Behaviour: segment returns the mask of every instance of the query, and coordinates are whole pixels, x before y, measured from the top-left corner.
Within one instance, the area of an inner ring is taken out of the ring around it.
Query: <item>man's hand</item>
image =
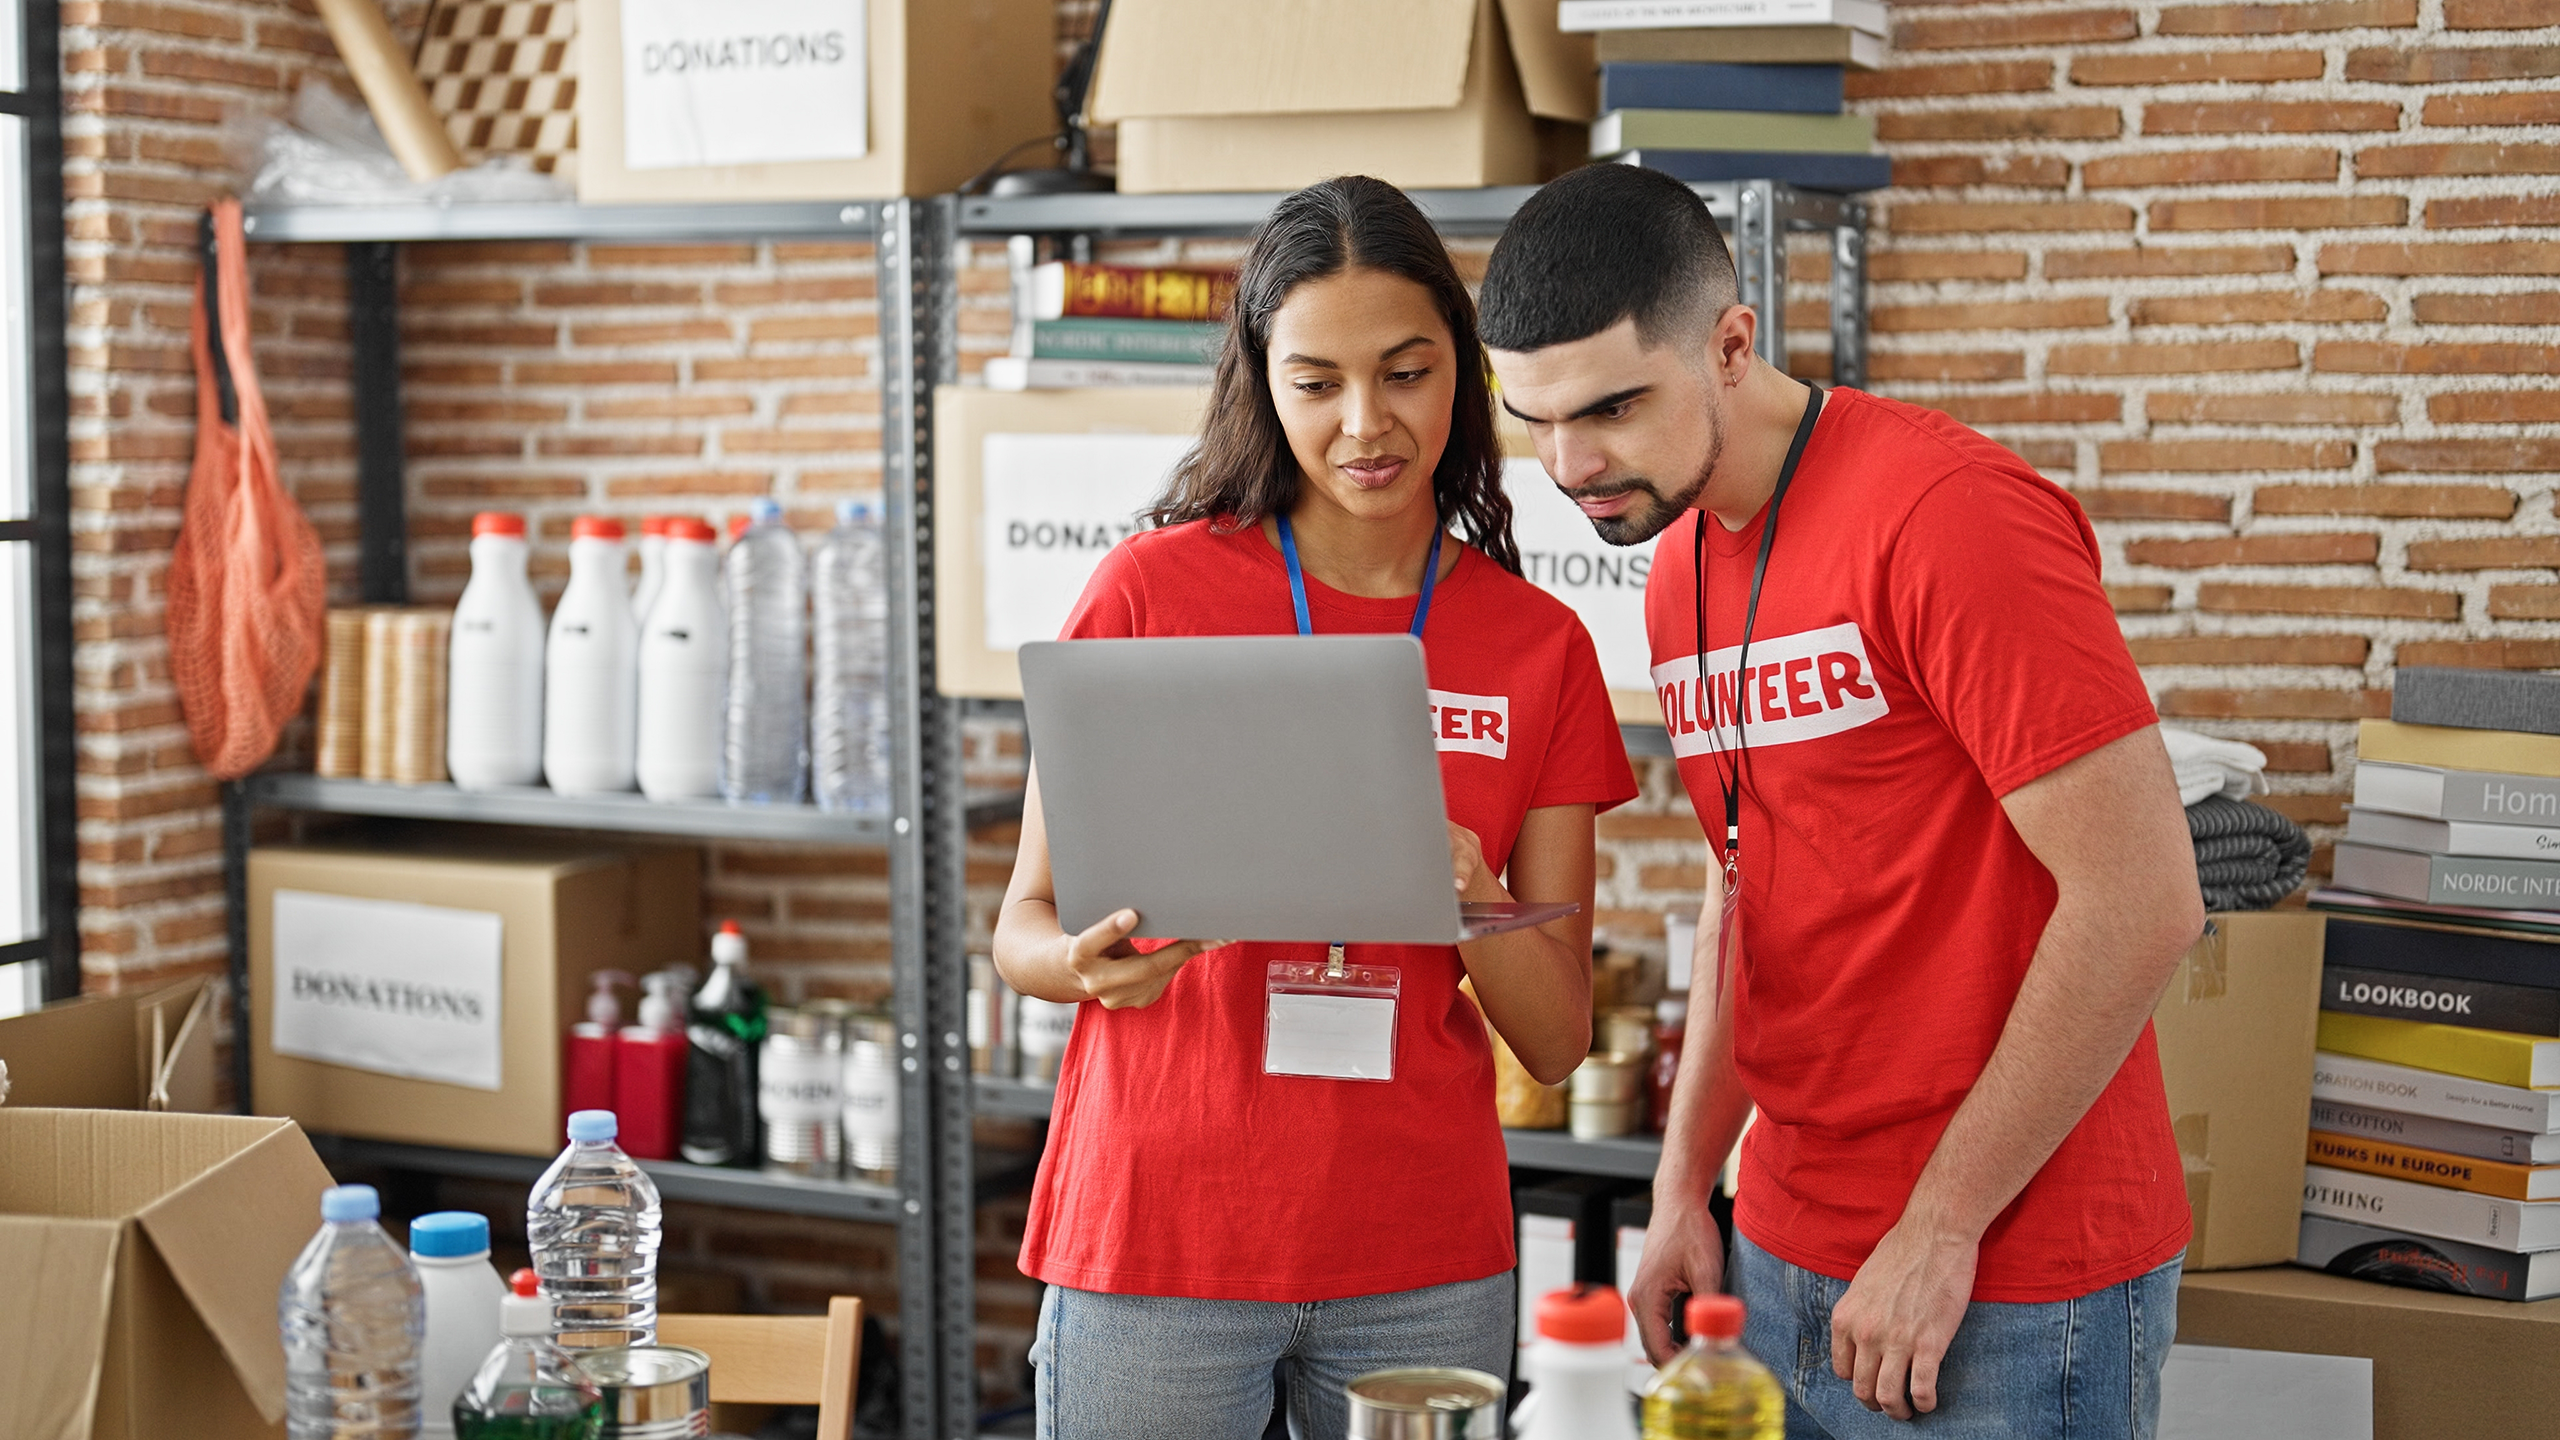
[[[1455,888],[1462,900],[1499,903],[1511,899],[1500,880],[1487,865],[1478,835],[1451,820],[1448,824]]]
[[[1232,942],[1184,940],[1142,955],[1127,940],[1140,920],[1136,911],[1122,908],[1077,935],[1066,937],[1068,948],[1066,965],[1087,997],[1098,1001],[1107,1009],[1142,1008],[1158,1000],[1178,972],[1192,958]]]
[[[1716,1295],[1722,1287],[1723,1255],[1721,1234],[1711,1214],[1656,1211],[1647,1230],[1641,1261],[1627,1297],[1648,1359],[1657,1366],[1667,1361],[1679,1348],[1672,1338],[1671,1318],[1690,1295]]]
[[[1832,1367],[1836,1375],[1851,1382],[1859,1403],[1901,1420],[1936,1410],[1939,1368],[1965,1314],[1978,1262],[1979,1240],[1929,1234],[1923,1227],[1905,1222],[1884,1235],[1831,1313]]]

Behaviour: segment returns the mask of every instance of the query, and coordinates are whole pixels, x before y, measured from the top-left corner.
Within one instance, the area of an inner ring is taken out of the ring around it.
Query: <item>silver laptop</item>
[[[1238,940],[1445,944],[1544,923],[1578,911],[1578,904],[1460,904],[1453,889],[1445,811],[1421,645],[1406,634],[1089,640],[1024,644],[1019,659],[1061,924],[1074,934],[1124,906],[1140,913],[1138,936]]]

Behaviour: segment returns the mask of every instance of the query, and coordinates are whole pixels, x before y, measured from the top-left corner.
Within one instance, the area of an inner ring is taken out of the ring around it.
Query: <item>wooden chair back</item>
[[[833,1296],[825,1316],[660,1315],[659,1342],[699,1349],[711,1357],[710,1390],[714,1404],[764,1404],[817,1405],[819,1413],[818,1440],[851,1440],[860,1355],[862,1303],[858,1297]]]

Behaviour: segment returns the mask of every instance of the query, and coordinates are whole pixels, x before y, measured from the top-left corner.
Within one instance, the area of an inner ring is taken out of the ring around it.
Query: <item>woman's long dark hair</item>
[[[1147,517],[1157,527],[1203,519],[1240,529],[1293,507],[1302,478],[1272,400],[1266,359],[1273,317],[1296,286],[1359,266],[1403,277],[1429,290],[1452,337],[1457,378],[1450,436],[1431,480],[1440,521],[1515,575],[1523,568],[1511,533],[1512,507],[1502,486],[1502,461],[1491,410],[1487,368],[1477,331],[1475,309],[1439,236],[1406,195],[1388,183],[1368,177],[1339,177],[1303,189],[1283,199],[1255,234],[1242,264],[1203,435],[1178,466]]]

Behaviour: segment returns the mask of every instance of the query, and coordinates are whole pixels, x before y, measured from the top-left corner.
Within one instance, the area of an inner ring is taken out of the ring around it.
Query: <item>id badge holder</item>
[[[1394,1079],[1397,1010],[1401,988],[1401,969],[1397,966],[1346,963],[1342,945],[1330,945],[1326,961],[1272,961],[1267,968],[1266,1074],[1383,1082]]]

